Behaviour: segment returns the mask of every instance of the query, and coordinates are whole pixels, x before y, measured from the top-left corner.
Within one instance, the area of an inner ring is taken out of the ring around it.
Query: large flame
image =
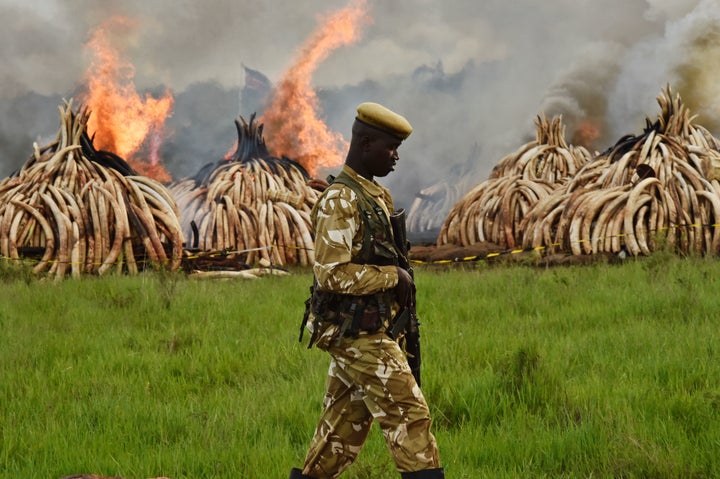
[[[354,0],[344,9],[320,19],[319,26],[303,47],[296,61],[280,80],[274,92],[269,106],[261,119],[270,133],[267,142],[270,150],[296,159],[313,176],[320,167],[334,167],[342,163],[347,144],[341,134],[329,130],[327,126],[318,116],[318,99],[310,84],[313,73],[321,62],[325,60],[334,49],[354,42],[359,39],[361,25],[370,22],[365,0]]]
[[[90,66],[86,74],[86,81],[88,90],[84,96],[83,101],[91,112],[88,122],[88,133],[94,136],[94,146],[99,149],[110,151],[125,159],[138,173],[165,182],[172,179],[161,163],[158,153],[163,137],[165,121],[170,114],[173,103],[172,95],[167,90],[162,98],[156,99],[147,94],[143,100],[137,92],[133,80],[135,72],[133,65],[127,61],[113,44],[112,34],[116,32],[126,33],[134,27],[135,22],[123,17],[114,17],[102,23],[93,33],[86,46],[93,56]]]

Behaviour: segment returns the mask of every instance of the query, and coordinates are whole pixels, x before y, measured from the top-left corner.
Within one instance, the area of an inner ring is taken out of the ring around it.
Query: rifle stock
[[[413,286],[409,305],[400,310],[394,321],[391,334],[395,338],[404,331],[405,350],[409,365],[418,385],[421,384],[420,376],[421,358],[419,322],[416,312],[416,294]],[[407,239],[405,217],[405,210],[401,209],[394,212],[390,218],[395,242],[399,255],[399,266],[407,271],[414,280],[414,273],[409,261],[410,244]]]

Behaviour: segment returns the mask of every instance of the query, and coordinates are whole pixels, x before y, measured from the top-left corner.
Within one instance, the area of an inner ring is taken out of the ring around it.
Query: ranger
[[[409,365],[405,352],[391,334],[393,318],[413,301],[414,281],[409,272],[401,267],[390,218],[394,210],[390,192],[375,181],[375,177],[384,177],[393,171],[399,159],[397,149],[413,130],[405,118],[377,103],[362,103],[358,107],[352,130],[352,138],[343,169],[317,201],[312,213],[315,242],[314,282],[304,322],[311,333],[310,344],[328,352],[331,358],[321,416],[308,450],[303,468],[291,470],[290,479],[314,478],[323,479],[336,478],[353,463],[361,449],[375,420],[379,424],[397,469],[403,479],[444,479],[435,438],[430,430],[431,420],[427,403]]]

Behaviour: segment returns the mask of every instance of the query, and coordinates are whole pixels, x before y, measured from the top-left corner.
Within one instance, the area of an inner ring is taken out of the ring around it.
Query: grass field
[[[720,261],[659,255],[618,265],[542,268],[518,265],[492,266],[480,262],[446,268],[418,267],[418,312],[422,320],[423,388],[431,408],[443,463],[448,478],[720,478],[720,330],[719,325]],[[134,479],[165,476],[175,479],[208,478],[287,478],[290,468],[301,464],[320,410],[328,357],[296,340],[311,277],[308,271],[252,280],[193,280],[179,274],[161,273],[52,282],[36,280],[18,265],[0,265],[0,478],[57,478],[72,474],[91,473]],[[376,427],[357,461],[343,477],[350,479],[399,478]]]

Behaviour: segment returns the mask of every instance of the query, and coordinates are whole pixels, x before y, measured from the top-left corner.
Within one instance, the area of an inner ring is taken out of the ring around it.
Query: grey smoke
[[[369,0],[372,24],[365,26],[359,43],[334,52],[313,76],[328,126],[348,138],[355,106],[362,101],[376,100],[406,115],[416,130],[401,149],[399,171],[382,181],[395,189],[398,204],[407,206],[418,191],[465,168],[470,156],[475,157],[475,175],[483,180],[500,158],[534,137],[534,119],[538,114],[563,115],[568,137],[581,120],[591,117],[604,127],[592,149],[603,150],[624,134],[641,132],[645,117],[658,115],[656,97],[668,82],[699,116],[698,123],[720,127],[717,91],[693,65],[699,62],[717,72],[720,64],[720,3],[715,0],[547,0],[486,1],[466,0]],[[166,0],[34,0],[0,0],[0,175],[8,175],[26,161],[34,142],[53,137],[58,127],[57,107],[63,99],[77,94],[89,59],[82,47],[92,29],[109,16],[120,14],[137,18],[138,28],[125,39],[127,55],[136,69],[135,83],[140,90],[161,92],[167,86],[175,96],[175,109],[167,124],[172,133],[162,150],[164,162],[175,178],[191,175],[206,163],[223,157],[235,139],[234,119],[240,114],[247,118],[262,105],[241,97],[245,66],[256,69],[275,82],[292,62],[296,52],[317,25],[317,16],[346,6],[346,0],[217,0],[178,2]]]

